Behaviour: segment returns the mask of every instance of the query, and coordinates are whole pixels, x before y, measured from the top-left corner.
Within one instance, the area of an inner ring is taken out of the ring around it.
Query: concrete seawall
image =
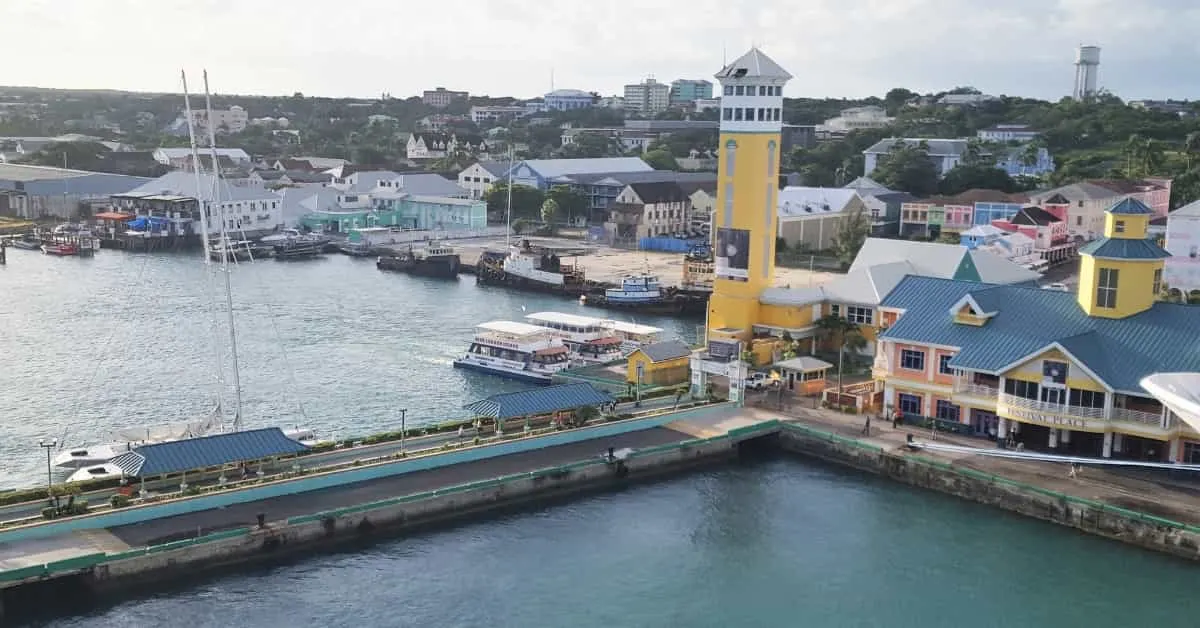
[[[900,450],[891,451],[852,439],[789,423],[780,432],[780,445],[787,450],[884,476],[910,485],[937,491],[1145,548],[1193,560],[1200,560],[1200,530],[1172,521],[1052,491],[963,467],[929,459]]]
[[[280,558],[289,554],[306,553],[339,544],[387,537],[433,523],[469,517],[491,511],[588,491],[615,488],[698,465],[726,460],[737,455],[739,438],[726,437],[685,441],[640,452],[624,460],[612,463],[597,459],[528,473],[475,487],[451,487],[411,501],[400,499],[267,523],[263,528],[231,530],[204,542],[183,543],[176,549],[131,551],[67,577],[83,580],[82,586],[95,594],[114,593],[144,585],[195,576],[208,569]],[[776,425],[762,431],[769,434],[778,429]]]

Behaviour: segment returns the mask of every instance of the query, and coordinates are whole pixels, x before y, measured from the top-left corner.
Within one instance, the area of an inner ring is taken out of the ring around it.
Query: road
[[[456,431],[406,439],[403,444],[399,440],[335,450],[314,454],[283,462],[277,470],[289,470],[294,463],[309,470],[345,464],[358,460],[386,457],[404,450],[411,451],[434,449],[445,443],[459,440]],[[42,509],[47,505],[44,500],[10,505],[0,507],[0,522],[40,516]],[[673,396],[644,400],[639,409],[633,402],[618,404],[617,413],[645,412],[674,406]],[[118,493],[118,488],[108,488],[86,493],[79,496],[94,505],[107,504],[112,495]],[[147,483],[147,490],[165,487],[176,488],[178,480],[172,479],[158,484]],[[216,484],[215,477],[204,481],[190,481],[191,486],[200,486]],[[510,432],[515,428],[520,430],[520,425],[509,422],[507,428]],[[467,429],[464,438],[474,438],[473,430]]]

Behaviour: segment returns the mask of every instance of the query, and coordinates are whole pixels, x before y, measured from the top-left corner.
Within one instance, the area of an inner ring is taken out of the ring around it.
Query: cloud
[[[208,67],[216,90],[228,93],[304,93],[336,96],[407,95],[438,85],[480,93],[529,97],[548,90],[552,71],[557,85],[617,94],[623,85],[653,75],[659,80],[712,77],[726,53],[731,59],[755,43],[797,76],[786,92],[788,96],[878,96],[898,85],[926,92],[969,84],[988,92],[1057,98],[1071,90],[1074,47],[1081,42],[1103,46],[1100,84],[1125,97],[1200,97],[1194,75],[1200,47],[1191,30],[1200,20],[1200,5],[1192,0],[1007,0],[765,0],[741,4],[720,0],[612,0],[550,4],[528,0],[459,0],[453,3],[369,0],[293,0],[286,4],[204,0],[179,3],[156,0],[25,0],[0,3],[0,23],[6,24],[7,49],[32,52],[0,72],[0,83],[175,91],[179,67]]]

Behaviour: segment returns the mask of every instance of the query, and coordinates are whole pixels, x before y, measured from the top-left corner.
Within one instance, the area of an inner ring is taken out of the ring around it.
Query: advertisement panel
[[[714,252],[715,262],[715,275],[719,278],[740,281],[747,281],[749,276],[748,266],[749,262],[750,234],[748,230],[723,227],[717,230],[717,246]]]
[[[718,340],[709,339],[708,344],[708,353],[714,360],[733,360],[738,359],[739,355],[740,343],[736,341]]]
[[[1172,256],[1166,260],[1164,279],[1169,288],[1181,290],[1185,296],[1191,291],[1200,289],[1200,217],[1182,216],[1171,216],[1168,222],[1165,248]]]

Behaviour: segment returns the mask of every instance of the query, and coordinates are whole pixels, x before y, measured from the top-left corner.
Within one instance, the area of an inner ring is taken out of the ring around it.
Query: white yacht
[[[81,482],[94,480],[98,480],[123,477],[124,473],[123,469],[115,464],[104,462],[106,463],[82,467],[75,471],[67,478],[66,482]]]
[[[64,449],[51,460],[54,466],[61,469],[78,469],[107,462],[116,456],[142,445],[198,437],[218,432],[221,428],[220,416],[215,412],[207,418],[194,421],[124,429],[118,430],[107,443]]]
[[[540,312],[528,315],[526,319],[537,325],[559,331],[567,342],[568,348],[574,343],[583,343],[595,339],[616,339],[604,341],[618,346],[619,357],[624,357],[641,346],[656,343],[662,340],[664,330],[661,328],[622,321],[556,312]]]
[[[454,367],[480,371],[519,380],[542,384],[549,384],[553,375],[569,366],[569,351],[555,330],[535,325],[510,321],[492,321],[478,326],[468,352],[461,358],[454,361]]]

